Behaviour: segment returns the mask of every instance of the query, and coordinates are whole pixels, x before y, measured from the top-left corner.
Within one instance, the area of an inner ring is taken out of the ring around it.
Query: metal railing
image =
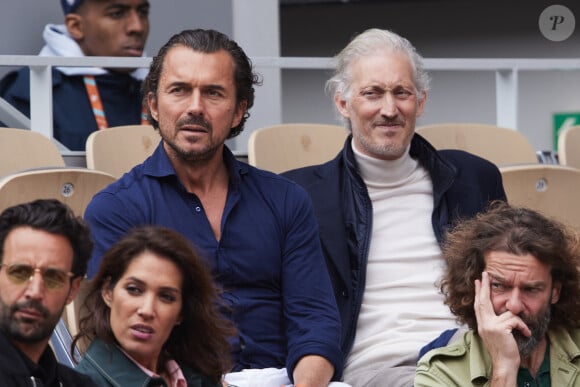
[[[425,66],[428,71],[489,71],[495,73],[496,107],[496,125],[513,129],[518,127],[518,72],[526,71],[580,70],[580,59],[519,59],[501,58],[497,59],[487,58],[425,58]],[[29,125],[30,129],[41,133],[50,138],[53,138],[52,117],[52,79],[51,68],[56,67],[102,67],[106,68],[125,67],[148,67],[152,58],[100,57],[48,57],[13,55],[0,55],[0,66],[26,66],[30,67],[31,91],[31,114]],[[257,70],[261,68],[300,69],[308,70],[317,69],[333,69],[334,59],[326,57],[253,57],[252,61]],[[14,109],[5,106],[0,98],[0,119],[7,117],[14,119]],[[20,114],[23,125],[28,123]]]

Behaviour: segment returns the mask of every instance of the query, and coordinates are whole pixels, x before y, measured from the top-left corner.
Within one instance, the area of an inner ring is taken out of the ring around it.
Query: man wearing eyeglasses
[[[93,246],[88,227],[80,217],[76,217],[67,206],[56,200],[38,200],[8,208],[0,214],[0,380],[2,386],[94,386],[90,379],[65,366],[58,363],[48,344],[53,330],[62,314],[64,307],[73,300],[79,289],[80,283],[85,274],[88,260]]]

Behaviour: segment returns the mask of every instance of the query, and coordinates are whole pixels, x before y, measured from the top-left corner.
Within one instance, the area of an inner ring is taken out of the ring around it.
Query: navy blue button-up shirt
[[[317,226],[311,202],[306,192],[296,184],[284,178],[237,161],[229,149],[225,148],[224,157],[230,176],[229,187],[221,224],[221,237],[219,241],[215,238],[201,202],[196,195],[188,192],[178,178],[161,144],[151,157],[95,196],[85,211],[85,217],[90,225],[95,243],[95,249],[89,265],[88,274],[90,278],[96,274],[101,257],[108,248],[132,227],[147,224],[159,225],[175,229],[190,239],[199,249],[211,267],[215,278],[224,290],[223,296],[231,309],[231,316],[239,331],[238,341],[234,345],[235,371],[246,368],[287,367],[290,376],[297,361],[303,356],[311,354],[323,356],[335,366],[335,378],[340,376],[342,369],[340,347],[340,323],[336,303],[320,246]]]

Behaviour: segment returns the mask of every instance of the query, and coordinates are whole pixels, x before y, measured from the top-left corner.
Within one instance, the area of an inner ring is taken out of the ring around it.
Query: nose
[[[388,92],[384,94],[384,98],[382,98],[381,110],[381,114],[384,116],[389,117],[391,118],[396,116],[397,114],[397,110],[396,99],[392,92]]]
[[[198,90],[193,90],[190,97],[187,113],[191,115],[203,116],[203,103],[200,91]]]
[[[155,299],[153,295],[147,295],[142,298],[142,302],[137,312],[140,317],[146,320],[148,320],[154,317],[155,313]]]
[[[136,10],[132,10],[128,13],[126,26],[127,30],[127,33],[132,34],[142,34],[146,31],[149,22],[147,17],[142,15]]]
[[[523,311],[523,303],[521,297],[521,292],[516,288],[511,291],[511,292],[507,300],[506,305],[507,310],[508,310],[513,313],[513,314],[518,315]]]
[[[31,276],[27,285],[25,293],[25,297],[29,299],[41,299],[44,293],[44,285],[41,273],[37,270]]]

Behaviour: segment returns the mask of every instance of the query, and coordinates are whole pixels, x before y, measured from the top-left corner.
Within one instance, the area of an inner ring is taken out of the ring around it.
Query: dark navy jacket
[[[89,134],[97,130],[97,126],[82,76],[68,76],[53,68],[52,72],[53,90],[53,120],[54,138],[71,150],[84,151],[86,140]],[[110,127],[122,125],[141,124],[141,103],[140,82],[128,74],[112,73],[95,76],[107,121]],[[0,96],[26,116],[30,118],[30,73],[27,67],[7,74],[0,82]]]
[[[349,136],[342,151],[332,160],[322,165],[306,167],[284,173],[283,175],[301,184],[309,193],[313,201],[319,225],[321,241],[336,296],[342,323],[342,348],[345,359],[352,347],[365,286],[366,269],[372,224],[372,205],[365,185],[359,175],[350,143],[353,136]],[[460,217],[470,217],[484,209],[488,201],[496,199],[506,200],[500,173],[496,166],[486,160],[462,151],[454,150],[437,151],[419,135],[415,134],[411,143],[410,153],[429,173],[433,183],[434,208],[432,222],[434,233],[440,244],[444,239],[446,230]]]

